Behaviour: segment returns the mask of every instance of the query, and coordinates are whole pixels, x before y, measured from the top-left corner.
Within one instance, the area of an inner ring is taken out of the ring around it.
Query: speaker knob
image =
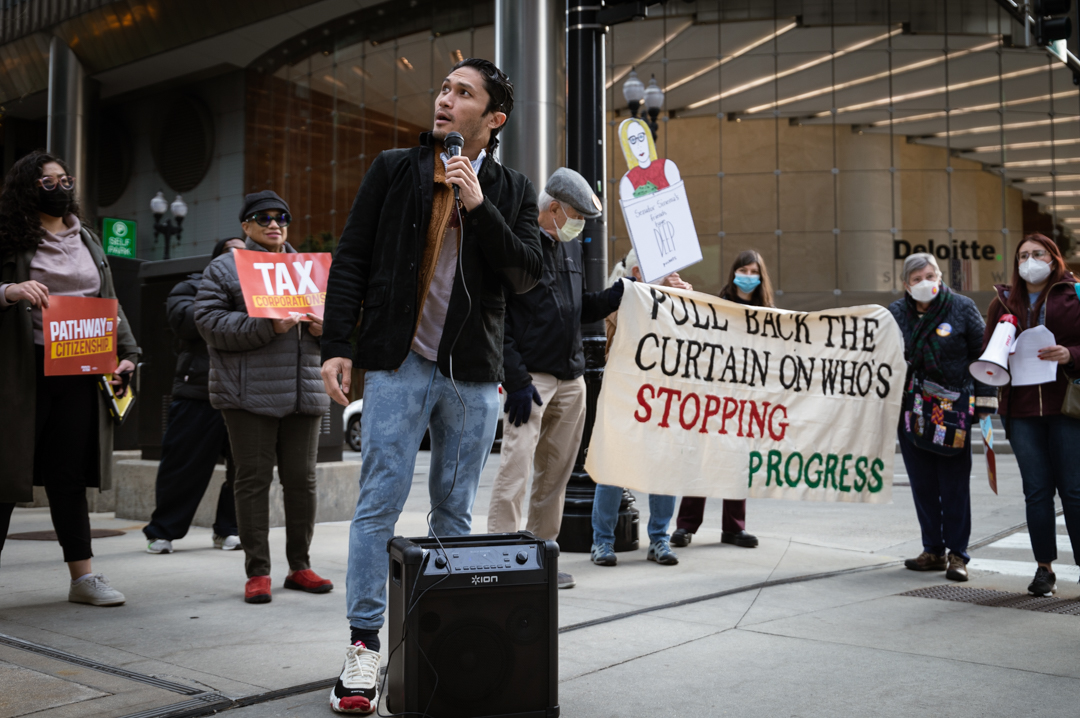
[[[527,562],[529,557],[527,551],[519,551],[516,555],[516,560],[518,564],[524,564]]]
[[[443,555],[438,555],[435,559],[435,567],[439,569],[445,568],[447,564],[447,560]]]

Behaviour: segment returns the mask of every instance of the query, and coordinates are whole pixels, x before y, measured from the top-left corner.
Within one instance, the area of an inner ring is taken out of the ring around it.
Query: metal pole
[[[495,0],[496,63],[509,77],[515,89],[515,108],[500,136],[500,162],[527,175],[539,193],[550,175],[563,164],[565,156],[565,12],[561,0]]]
[[[93,189],[95,185],[93,171],[89,161],[89,148],[88,133],[89,117],[88,104],[93,104],[97,83],[87,80],[85,71],[75,53],[59,37],[52,37],[50,44],[47,134],[47,151],[68,163],[69,171],[77,178],[76,193],[89,223],[96,214],[96,197]]]
[[[567,53],[568,83],[567,121],[567,165],[581,174],[589,181],[604,204],[604,215],[597,219],[587,219],[582,235],[584,254],[584,269],[587,291],[600,291],[605,287],[607,271],[607,232],[606,219],[608,212],[606,164],[606,117],[604,27],[596,19],[601,6],[597,0],[589,6],[578,0],[567,0]],[[603,321],[582,326],[585,361],[585,375],[587,403],[585,427],[576,465],[567,488],[563,519],[558,539],[562,551],[587,552],[591,549],[592,529],[591,518],[595,485],[584,466],[596,413],[596,403],[603,377],[606,337]],[[624,491],[616,532],[615,551],[636,550],[638,543],[638,515],[632,495]]]

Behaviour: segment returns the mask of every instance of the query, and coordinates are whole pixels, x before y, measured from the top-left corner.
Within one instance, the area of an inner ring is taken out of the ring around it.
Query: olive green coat
[[[29,502],[33,500],[33,469],[35,449],[36,375],[34,353],[33,326],[29,303],[25,300],[0,311],[0,503]],[[98,435],[98,464],[86,467],[86,485],[106,490],[111,488],[113,425],[103,397],[99,397]],[[36,252],[36,248],[0,256],[0,284],[25,282],[30,279],[30,264]],[[111,272],[100,240],[84,228],[81,235],[91,254],[100,276],[100,298],[116,298]],[[119,358],[137,362],[140,352],[130,326],[121,307],[117,338]],[[49,436],[55,451],[64,451],[65,436]]]

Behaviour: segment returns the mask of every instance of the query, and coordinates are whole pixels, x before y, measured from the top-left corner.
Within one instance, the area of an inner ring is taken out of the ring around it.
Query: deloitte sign
[[[106,254],[113,256],[135,259],[136,255],[136,246],[137,226],[136,222],[122,219],[104,218],[102,238]]]
[[[913,245],[907,241],[898,239],[893,241],[894,247],[894,260],[903,260],[914,253],[929,253],[939,259],[980,260],[997,261],[1001,259],[995,247],[989,244],[981,244],[976,241],[963,241],[951,240],[951,247],[948,242],[935,245],[934,239],[929,239],[927,245],[919,244]]]

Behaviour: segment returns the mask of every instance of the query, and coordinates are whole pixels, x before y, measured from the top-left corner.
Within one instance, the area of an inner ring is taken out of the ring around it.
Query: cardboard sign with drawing
[[[652,282],[702,260],[702,254],[682,179],[677,166],[669,159],[658,157],[651,131],[645,121],[638,118],[629,118],[619,125],[619,137],[628,168],[619,185],[620,201],[626,223],[645,281]]]

